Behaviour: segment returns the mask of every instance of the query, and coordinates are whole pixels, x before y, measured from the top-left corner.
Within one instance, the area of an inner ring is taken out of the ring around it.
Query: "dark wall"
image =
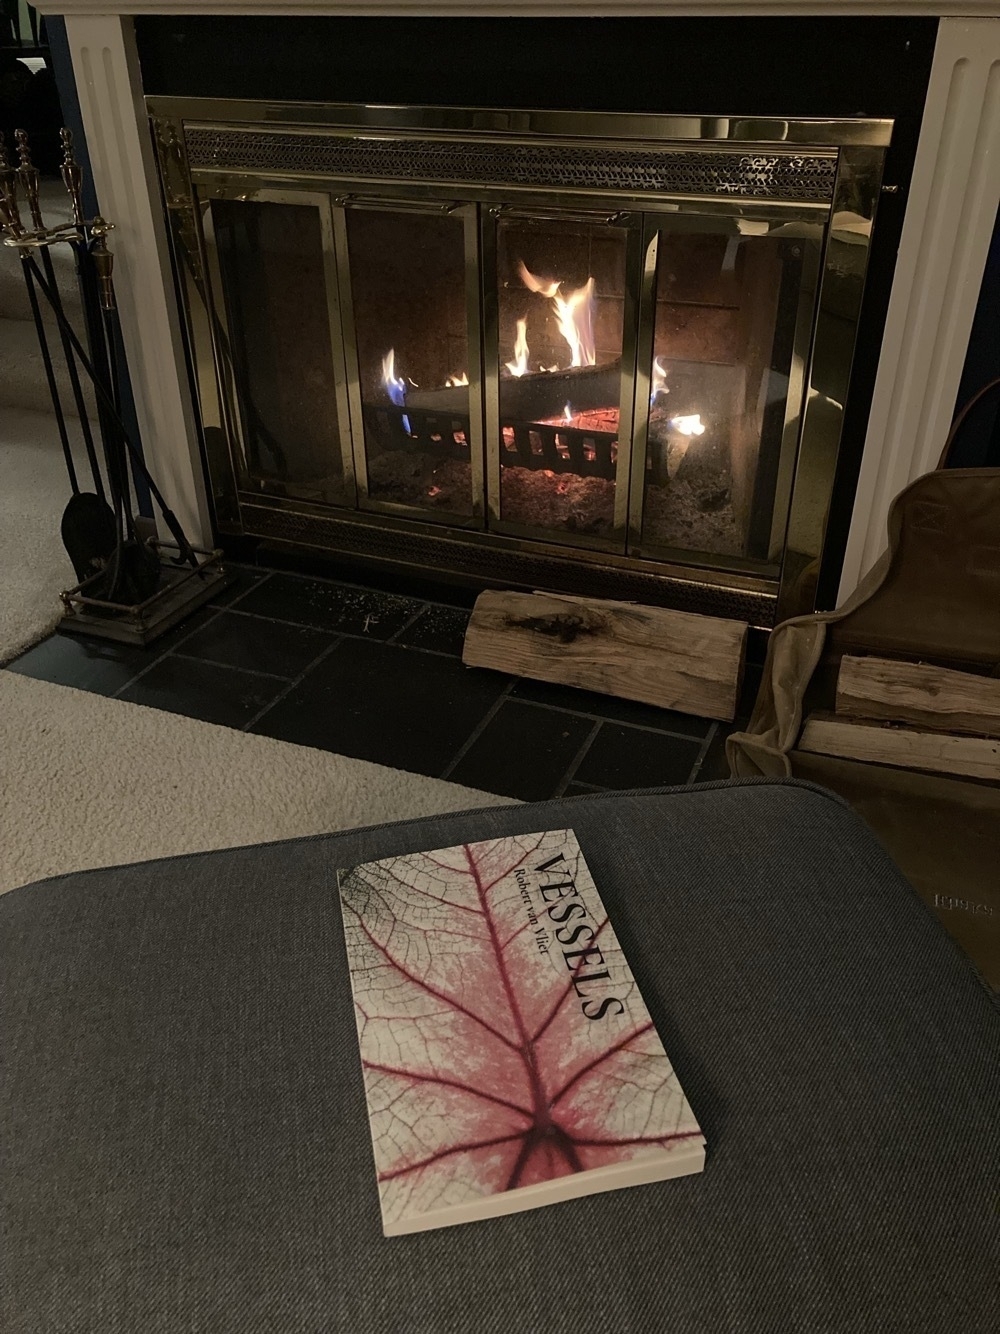
[[[687,114],[893,115],[921,105],[936,29],[936,19],[570,19],[238,18],[160,16],[138,19],[137,27],[145,86],[154,93],[303,100],[608,109]]]
[[[845,547],[906,200],[937,31],[937,20],[911,18],[571,19],[241,18],[160,16],[136,20],[144,87],[148,94],[342,102],[382,102],[634,111],[666,114],[798,117],[891,117],[897,122],[883,180],[898,191],[882,198],[872,253],[817,605],[833,605]]]

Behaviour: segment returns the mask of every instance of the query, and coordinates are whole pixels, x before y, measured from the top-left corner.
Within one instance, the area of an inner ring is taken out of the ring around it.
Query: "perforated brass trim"
[[[518,186],[559,187],[592,190],[796,200],[823,203],[832,198],[837,163],[835,156],[777,152],[751,153],[532,145],[487,141],[462,142],[430,139],[379,139],[359,136],[265,132],[188,125],[185,132],[189,167],[285,174],[319,174],[352,178],[472,184],[504,183]]]

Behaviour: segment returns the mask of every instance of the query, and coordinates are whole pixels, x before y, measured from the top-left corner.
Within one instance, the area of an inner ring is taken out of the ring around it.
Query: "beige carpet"
[[[0,593],[0,663],[6,662],[53,630],[63,612],[59,594],[76,583],[74,571],[60,539],[60,519],[71,494],[53,415],[0,405]],[[73,419],[74,444],[79,423]]]
[[[55,874],[197,851],[250,844],[483,806],[514,804],[509,799],[309,748],[300,747],[0,671],[0,892]]]

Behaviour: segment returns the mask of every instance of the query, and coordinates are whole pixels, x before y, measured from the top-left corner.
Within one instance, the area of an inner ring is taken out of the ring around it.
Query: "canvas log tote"
[[[944,469],[948,451],[969,411],[988,393],[1000,388],[999,379],[981,390],[956,420],[938,469],[914,481],[894,501],[888,519],[888,549],[849,600],[839,610],[796,618],[777,627],[771,637],[761,687],[747,731],[729,736],[726,753],[734,777],[789,776],[815,781],[845,797],[887,846],[900,868],[994,986],[1000,987],[1000,785],[802,752],[796,748],[804,717],[815,710],[833,710],[840,659],[847,653],[901,658],[1000,676],[1000,468]]]

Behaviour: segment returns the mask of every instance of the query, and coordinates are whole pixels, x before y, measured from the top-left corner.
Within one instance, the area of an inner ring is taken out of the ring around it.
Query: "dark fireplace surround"
[[[522,22],[532,39],[510,51],[510,26],[484,21],[280,20],[279,59],[261,63],[269,21],[155,19],[139,21],[144,81],[184,305],[218,533],[469,582],[615,596],[734,616],[762,627],[829,601],[839,570],[902,210],[932,46],[933,23],[882,23],[882,84],[873,78],[870,20],[862,59],[846,22],[760,21],[745,36],[785,72],[781,88],[763,78],[738,106],[753,117],[679,115],[721,106],[741,22],[715,21]],[[506,52],[510,59],[505,101],[454,103],[477,82],[469,68]],[[839,80],[806,78],[795,39],[807,26],[841,62]],[[426,69],[431,57],[456,73],[447,102],[415,97],[413,66]],[[599,53],[618,51],[636,76],[626,86],[589,93]],[[213,48],[239,28],[244,64],[210,67]],[[667,98],[655,82],[656,48],[685,72]],[[716,39],[715,58],[692,84],[691,65]],[[396,40],[379,70],[378,39],[392,22]],[[567,60],[547,62],[525,52],[562,49]],[[317,70],[315,50],[331,54],[333,74]],[[565,74],[574,59],[588,95]],[[299,79],[285,65],[300,54]]]

